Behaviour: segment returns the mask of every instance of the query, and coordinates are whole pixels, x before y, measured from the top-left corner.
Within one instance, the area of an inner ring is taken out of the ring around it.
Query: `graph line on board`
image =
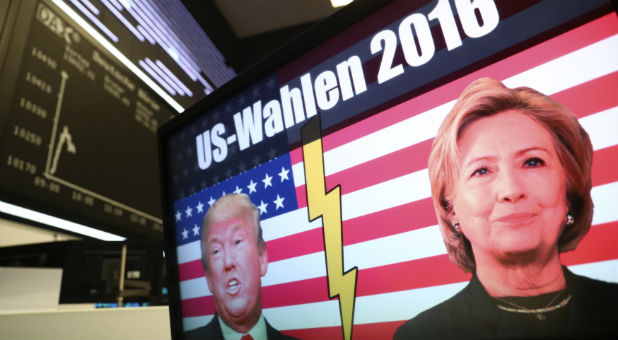
[[[56,149],[54,149],[64,94],[67,80],[69,77],[66,71],[62,69],[61,74],[62,79],[60,84],[57,103],[54,117],[51,137],[45,169],[44,176],[49,179],[86,194],[140,216],[150,220],[155,223],[162,224],[162,219],[156,217],[136,209],[114,200],[82,187],[57,177],[54,175],[57,169],[57,164],[63,145],[66,141],[68,150],[71,154],[76,152],[76,148],[72,140],[67,126],[64,126]],[[54,154],[54,158],[52,163],[52,155]]]
[[[69,131],[67,126],[65,125],[59,139],[58,145],[57,145],[49,172],[50,174],[54,174],[57,170],[57,166],[60,154],[65,143],[66,144],[68,153],[76,154],[77,150],[75,145],[72,141],[72,137]]]
[[[66,82],[69,77],[66,71],[62,69],[61,73],[61,77],[62,77],[59,89],[58,99],[55,112],[53,121],[52,134],[50,140],[47,161],[46,160],[45,172],[46,174],[50,172],[51,160],[52,155],[56,138],[57,129],[59,120],[59,117],[62,105],[66,83]]]

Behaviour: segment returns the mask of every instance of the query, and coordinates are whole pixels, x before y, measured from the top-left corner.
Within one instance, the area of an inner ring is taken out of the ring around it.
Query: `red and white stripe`
[[[327,189],[341,185],[345,269],[358,266],[357,294],[354,318],[354,338],[390,338],[399,325],[416,314],[448,298],[464,287],[469,277],[448,260],[432,206],[426,166],[430,146],[439,126],[461,92],[470,82],[481,77],[501,78],[508,87],[528,86],[547,94],[573,110],[591,137],[594,149],[592,180],[592,195],[595,207],[592,229],[575,251],[563,254],[562,261],[576,273],[609,281],[618,281],[618,191],[618,25],[615,14],[611,14],[440,87],[324,137],[323,142]],[[300,148],[291,152],[299,209],[261,222],[269,254],[268,273],[262,279],[262,299],[265,316],[274,327],[298,338],[342,338],[338,301],[328,299],[323,239],[320,220],[309,222],[306,207],[302,153]],[[184,326],[187,331],[207,323],[214,312],[213,299],[203,276],[199,241],[178,247],[178,255]]]

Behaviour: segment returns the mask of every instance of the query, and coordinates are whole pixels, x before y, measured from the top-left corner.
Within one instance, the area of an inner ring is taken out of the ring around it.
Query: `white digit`
[[[499,13],[493,0],[455,0],[455,4],[462,24],[463,29],[467,36],[474,38],[478,38],[487,34],[497,27],[499,20]],[[475,12],[478,9],[482,23],[481,25],[478,21]]]
[[[436,6],[428,15],[428,19],[431,20],[437,19],[440,24],[446,44],[447,48],[449,51],[458,47],[462,45],[462,41],[459,34],[451,7],[448,0],[439,0]]]
[[[408,64],[413,67],[422,65],[429,61],[433,56],[435,51],[435,47],[428,22],[424,15],[416,13],[409,16],[402,21],[399,27],[399,35],[405,58]],[[414,38],[414,32],[416,33],[419,45],[417,50],[416,42]]]
[[[400,63],[394,67],[392,66],[397,45],[397,38],[394,32],[390,30],[385,30],[376,34],[372,39],[370,45],[371,53],[376,54],[384,49],[384,51],[379,70],[377,79],[379,84],[380,84],[401,74],[404,72],[403,67]],[[384,41],[384,48],[382,46],[382,41]]]

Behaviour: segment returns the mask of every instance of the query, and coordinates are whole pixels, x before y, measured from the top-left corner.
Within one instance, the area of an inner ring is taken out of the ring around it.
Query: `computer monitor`
[[[610,282],[618,282],[618,215],[615,203],[618,198],[618,63],[618,23],[615,9],[609,1],[571,1],[441,0],[437,1],[358,1],[348,6],[181,114],[158,131],[164,211],[164,226],[169,268],[171,325],[174,338],[182,338],[207,325],[215,316],[217,300],[206,281],[202,258],[201,238],[204,216],[216,199],[231,193],[245,193],[256,206],[267,251],[267,271],[261,278],[261,309],[269,325],[286,335],[304,339],[391,338],[398,327],[419,313],[455,295],[472,277],[450,261],[433,206],[428,171],[428,157],[438,128],[466,86],[482,77],[494,78],[510,88],[528,86],[569,107],[589,135],[594,149],[591,175],[594,212],[590,230],[574,251],[561,253],[561,263],[576,273]],[[239,280],[230,280],[228,288],[235,290]]]

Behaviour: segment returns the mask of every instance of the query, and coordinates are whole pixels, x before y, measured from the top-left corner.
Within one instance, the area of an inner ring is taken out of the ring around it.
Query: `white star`
[[[263,202],[263,200],[261,200],[261,202],[259,206],[258,207],[260,211],[260,215],[264,213],[264,214],[267,213],[266,206],[267,208],[268,203]]]
[[[221,197],[225,196],[226,194],[225,190],[224,192],[223,190],[222,193]]]
[[[191,217],[192,215],[192,209],[189,207],[187,207],[187,209],[185,211],[187,217]]]
[[[234,193],[238,194],[242,193],[242,189],[238,186],[236,186],[236,190],[235,188]]]
[[[196,206],[198,214],[199,213],[203,213],[203,206],[204,206],[201,201],[198,201],[198,205]]]
[[[177,210],[175,217],[176,215],[176,221],[180,221],[182,216],[182,214],[178,211]]]
[[[188,238],[188,231],[185,227],[185,229],[183,229],[182,234],[183,240]]]
[[[249,186],[248,184],[247,188],[249,189],[249,194],[254,193],[252,192],[256,192],[256,187],[257,183],[252,181],[251,179]]]
[[[266,173],[265,177],[262,181],[264,182],[264,188],[266,188],[270,186],[272,186],[271,179],[272,181],[272,176],[270,176]]]
[[[280,177],[282,183],[285,180],[289,180],[288,175],[288,174],[290,170],[288,170],[283,167],[280,173],[278,174]]]
[[[283,203],[283,202],[285,198],[279,196],[281,195],[277,194],[277,199],[274,201],[273,201],[276,205],[276,210],[278,210],[280,208],[284,208]]]
[[[211,196],[208,202],[206,202],[210,205],[208,206],[212,206],[214,204],[216,200]]]
[[[193,236],[198,236],[200,231],[200,229],[197,224],[194,224],[194,226],[192,230],[193,230]]]

